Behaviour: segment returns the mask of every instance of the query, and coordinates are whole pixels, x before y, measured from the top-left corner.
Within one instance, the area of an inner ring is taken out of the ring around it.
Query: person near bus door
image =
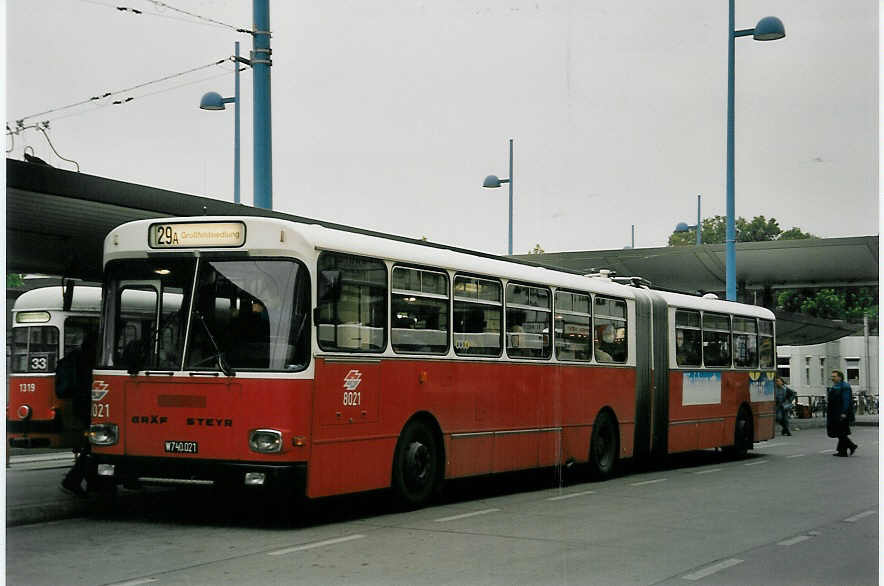
[[[71,426],[77,433],[77,439],[73,449],[75,456],[75,462],[64,478],[60,487],[64,492],[78,496],[85,496],[86,492],[82,485],[87,478],[86,467],[87,456],[91,447],[86,434],[91,422],[91,406],[92,372],[96,358],[97,338],[94,331],[86,334],[81,346],[66,354],[58,363],[56,369],[56,392],[59,397],[71,398],[73,420]]]
[[[794,391],[786,386],[782,378],[776,376],[775,384],[776,421],[782,426],[782,435],[791,436],[789,421],[789,411],[791,410],[792,402],[796,395]]]
[[[849,384],[844,379],[843,371],[833,370],[831,377],[833,385],[827,389],[827,436],[839,439],[834,456],[846,457],[853,454],[858,446],[849,439],[850,429],[850,419],[852,412],[852,390]]]

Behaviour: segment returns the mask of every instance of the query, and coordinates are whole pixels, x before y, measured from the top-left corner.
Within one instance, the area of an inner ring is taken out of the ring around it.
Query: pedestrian
[[[94,332],[89,332],[85,336],[81,346],[67,353],[58,363],[56,369],[56,392],[59,398],[71,398],[71,427],[76,433],[76,439],[73,448],[75,463],[63,479],[60,487],[64,492],[78,496],[85,496],[87,491],[83,487],[83,483],[87,478],[86,465],[91,446],[86,435],[91,422],[91,403],[92,371],[95,361],[97,340]]]
[[[850,385],[844,379],[843,371],[833,370],[831,376],[833,385],[827,389],[827,436],[839,439],[834,456],[846,457],[853,454],[858,446],[849,439],[850,429],[850,418],[852,411],[852,391]]]
[[[782,428],[782,435],[791,436],[789,421],[789,415],[792,408],[792,400],[796,397],[796,393],[786,385],[781,377],[775,377],[775,384],[776,419]]]

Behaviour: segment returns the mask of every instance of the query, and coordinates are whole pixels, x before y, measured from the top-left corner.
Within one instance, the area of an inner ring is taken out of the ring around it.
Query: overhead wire
[[[105,7],[116,10],[120,12],[128,12],[137,15],[144,15],[158,17],[193,24],[218,28],[229,28],[242,33],[251,34],[250,30],[235,27],[231,25],[205,17],[197,15],[191,15],[191,18],[184,18],[167,14],[146,10],[141,10],[127,6],[116,5],[96,0],[79,0],[82,2]],[[168,6],[169,9],[186,14],[191,14]],[[197,22],[192,19],[196,18],[205,22]]]
[[[172,91],[185,87],[197,84],[229,75],[233,70],[229,70],[216,74],[166,88],[132,97],[131,99],[122,103],[124,103],[145,98]],[[110,106],[120,104],[108,102],[100,103],[95,104],[94,108],[53,117],[49,118],[50,121],[54,121],[85,115]],[[249,69],[243,68],[240,71]]]
[[[193,68],[146,82],[141,83],[131,87],[114,91],[108,91],[94,95],[88,99],[25,116],[16,119],[15,121],[18,126],[22,126],[25,120],[40,117],[93,102],[97,102],[103,99],[116,95],[128,93],[144,87],[173,79],[205,69],[225,63],[230,58],[226,58],[205,65]],[[120,100],[119,103],[123,103],[131,100]]]
[[[202,20],[232,29],[237,32],[250,34],[252,31],[248,29],[239,28],[229,24],[193,13],[171,6],[168,4],[159,0],[143,0],[161,8],[163,8],[190,16],[197,19]]]

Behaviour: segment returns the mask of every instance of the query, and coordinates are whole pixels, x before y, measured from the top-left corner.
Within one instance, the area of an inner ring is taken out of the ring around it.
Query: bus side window
[[[393,268],[391,297],[392,321],[391,341],[394,352],[401,353],[445,354],[448,350],[449,310],[449,298],[448,275],[442,272],[397,266]]]
[[[588,361],[592,359],[591,316],[591,310],[590,295],[584,294],[557,291],[555,295],[555,337],[556,355],[559,360],[573,360]]]
[[[733,320],[734,366],[739,367],[743,367],[758,368],[758,339],[756,322],[754,318],[746,318],[735,316]]]
[[[594,344],[596,361],[602,363],[626,363],[628,351],[627,318],[627,309],[625,301],[600,296],[596,296],[594,303]]]
[[[511,283],[506,286],[507,354],[512,357],[549,358],[551,354],[551,298],[549,289]]]
[[[730,325],[730,316],[718,314],[703,313],[703,359],[705,366],[731,367],[731,359],[730,340],[731,336]]]
[[[327,351],[364,352],[383,352],[386,347],[387,315],[387,275],[386,266],[382,260],[340,253],[321,252],[318,263],[318,271],[340,271],[340,294],[318,301],[317,336],[320,348]]]
[[[456,275],[454,283],[454,306],[453,341],[455,352],[459,355],[500,357],[502,345],[501,335],[502,331],[502,312],[501,283],[486,279]]]
[[[772,368],[775,362],[774,357],[775,353],[774,340],[774,325],[772,321],[760,319],[759,324],[760,343],[759,346],[760,368]]]
[[[700,313],[695,311],[677,310],[675,314],[676,362],[677,366],[701,366],[701,355],[702,339]]]

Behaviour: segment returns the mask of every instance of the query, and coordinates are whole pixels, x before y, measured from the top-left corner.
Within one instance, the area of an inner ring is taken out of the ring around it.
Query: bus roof
[[[12,312],[37,310],[58,311],[63,310],[63,286],[52,286],[33,289],[22,293],[15,301]],[[101,297],[102,291],[100,287],[88,286],[75,286],[70,311],[79,312],[98,312],[101,308]]]

